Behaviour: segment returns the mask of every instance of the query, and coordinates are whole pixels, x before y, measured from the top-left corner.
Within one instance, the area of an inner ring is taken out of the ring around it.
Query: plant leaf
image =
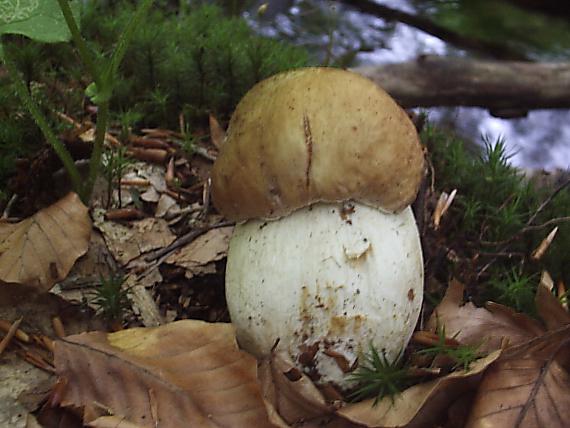
[[[40,42],[53,43],[69,41],[71,36],[62,13],[58,4],[57,0],[2,0],[0,3],[0,37],[4,34],[20,34]],[[72,10],[77,22],[79,22],[80,9],[81,5],[79,1],[71,1]]]
[[[448,337],[453,337],[463,344],[479,346],[478,350],[482,352],[490,352],[501,348],[501,343],[505,339],[512,345],[520,343],[542,334],[544,330],[539,323],[524,314],[518,313],[512,309],[496,303],[490,302],[483,308],[479,308],[469,302],[463,305],[463,285],[454,279],[449,285],[445,297],[436,308],[426,327],[430,330],[435,331],[438,324],[444,326]]]
[[[29,285],[47,291],[57,282],[65,278],[76,260],[87,251],[91,232],[91,222],[87,207],[82,204],[76,193],[71,193],[54,204],[38,212],[34,215],[18,223],[0,223],[0,281]]]
[[[478,391],[467,424],[467,428],[498,427],[511,427],[515,428],[538,427],[561,428],[568,425],[567,410],[570,406],[570,375],[563,367],[559,358],[561,351],[565,350],[570,342],[570,326],[563,327],[506,350],[501,357],[485,374]]]
[[[114,415],[127,422],[146,427],[159,426],[163,428],[192,426],[201,427],[271,427],[257,380],[257,364],[254,358],[238,349],[231,324],[210,324],[205,322],[184,320],[156,328],[134,328],[111,334],[95,332],[71,336],[55,344],[55,364],[57,373],[68,381],[68,387],[62,399],[62,406],[84,407],[84,422],[89,423],[101,416]]]

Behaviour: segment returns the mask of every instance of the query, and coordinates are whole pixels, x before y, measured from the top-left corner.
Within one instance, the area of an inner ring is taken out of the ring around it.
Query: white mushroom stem
[[[407,208],[397,214],[388,214],[358,203],[348,205],[320,203],[297,211],[281,219],[273,221],[250,221],[236,227],[229,248],[226,278],[226,295],[231,318],[236,328],[239,343],[243,348],[259,357],[267,357],[276,343],[306,370],[317,371],[323,382],[332,382],[341,388],[349,387],[346,373],[353,369],[358,356],[367,351],[371,343],[390,360],[394,359],[408,343],[420,313],[423,293],[423,266],[419,236],[411,209]]]

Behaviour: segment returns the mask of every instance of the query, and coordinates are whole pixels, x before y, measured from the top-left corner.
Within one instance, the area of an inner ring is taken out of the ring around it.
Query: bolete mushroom
[[[241,100],[231,119],[226,138],[212,172],[212,195],[215,206],[228,218],[239,222],[231,239],[227,260],[226,289],[227,304],[240,346],[258,357],[268,357],[274,347],[286,351],[294,361],[320,383],[331,382],[343,390],[350,385],[347,375],[357,364],[358,357],[372,345],[390,360],[396,358],[408,342],[419,316],[423,293],[423,264],[419,236],[410,205],[415,198],[423,173],[423,155],[416,130],[406,114],[391,97],[369,80],[352,72],[329,68],[304,68],[276,75],[257,84]]]

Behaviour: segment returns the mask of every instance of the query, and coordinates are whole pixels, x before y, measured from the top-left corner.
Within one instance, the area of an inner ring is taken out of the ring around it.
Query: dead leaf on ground
[[[264,398],[271,410],[268,414],[276,413],[285,422],[298,427],[300,423],[318,420],[326,416],[330,417],[334,410],[331,406],[327,404],[322,394],[308,377],[301,372],[285,352],[275,352],[272,357],[261,362],[259,372],[259,376]]]
[[[570,406],[570,375],[560,364],[558,356],[570,342],[570,325],[569,325],[506,350],[502,356],[485,374],[478,391],[467,424],[467,428],[500,427],[513,427],[517,428],[544,427],[555,428],[568,426],[568,418],[567,411]]]
[[[42,383],[46,381],[52,376],[44,371],[32,366],[14,353],[10,352],[2,356],[2,361],[0,365],[0,426],[5,427],[22,428],[26,426],[26,417],[29,411],[36,410],[27,408],[18,400],[18,396],[26,391],[39,388]]]
[[[168,257],[166,263],[174,264],[186,269],[185,276],[189,279],[195,276],[211,273],[216,273],[215,262],[221,260],[226,256],[231,235],[233,231],[233,226],[212,229],[197,238]]]
[[[54,204],[38,212],[34,215],[16,224],[0,223],[0,280],[9,283],[26,284],[47,291],[57,282],[64,279],[77,259],[87,251],[91,228],[91,222],[87,209],[75,193],[71,193]]]
[[[558,299],[550,290],[547,285],[542,280],[538,287],[535,300],[538,313],[541,318],[545,323],[548,329],[551,330],[570,324],[570,314],[567,312]]]
[[[470,370],[453,372],[444,377],[410,387],[394,398],[394,402],[388,396],[373,406],[373,399],[353,404],[339,410],[338,414],[350,421],[369,427],[393,427],[412,426],[417,428],[422,427],[432,427],[450,405],[464,393],[475,388],[481,375],[500,355],[501,351],[496,351],[472,363]]]
[[[156,284],[162,282],[162,277],[158,269],[154,269],[145,275],[137,275],[133,273],[127,275],[123,287],[129,290],[128,297],[135,315],[139,317],[145,327],[156,327],[163,324],[163,318],[157,304],[148,288],[150,288]]]
[[[138,221],[131,222],[127,225],[111,221],[104,220],[104,211],[99,209],[94,211],[95,225],[102,233],[109,249],[118,262],[122,265],[124,265],[140,255],[152,250],[165,247],[172,243],[176,237],[170,230],[166,221],[162,219],[154,218],[148,218]]]
[[[56,344],[55,363],[58,374],[68,380],[68,386],[62,401],[63,406],[84,406],[86,423],[103,416],[117,416],[128,422],[145,427],[159,426],[163,428],[188,426],[205,427],[272,427],[268,419],[257,378],[257,364],[255,359],[238,349],[231,324],[209,324],[204,322],[185,320],[154,328],[136,328],[110,334],[98,332],[72,336]]]
[[[226,132],[219,123],[217,119],[210,113],[209,118],[210,134],[213,145],[219,150],[222,146],[226,136]]]
[[[490,302],[485,307],[478,308],[470,302],[463,304],[463,285],[454,279],[449,285],[446,295],[434,311],[427,325],[427,329],[435,331],[437,324],[444,326],[448,337],[454,337],[463,344],[479,346],[479,350],[483,352],[489,352],[500,349],[503,339],[507,339],[511,346],[542,334],[544,330],[539,323],[526,315],[519,313],[508,307]]]

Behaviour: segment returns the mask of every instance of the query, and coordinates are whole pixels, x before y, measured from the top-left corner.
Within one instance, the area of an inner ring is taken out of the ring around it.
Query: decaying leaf
[[[558,356],[570,344],[570,325],[558,329],[511,348],[504,352],[500,359],[486,372],[478,390],[467,424],[467,428],[500,427],[527,428],[534,427],[561,428],[569,425],[567,411],[570,406],[570,376],[560,363]]]
[[[171,233],[165,220],[156,218],[148,218],[138,221],[131,222],[127,225],[111,221],[104,220],[103,210],[94,210],[95,225],[102,233],[109,249],[118,262],[122,265],[124,265],[135,258],[149,251],[167,246],[174,241],[175,235]]]
[[[15,224],[5,223],[0,223],[0,280],[9,283],[14,283],[30,285],[43,290],[48,290],[57,282],[65,278],[75,261],[87,251],[91,228],[91,224],[87,207],[82,204],[78,196],[74,193],[70,193],[65,197],[49,207],[41,210],[31,217]]]
[[[404,391],[392,401],[390,397],[386,397],[373,406],[373,399],[360,402],[338,410],[338,414],[350,421],[369,427],[401,427],[410,425],[416,427],[432,427],[435,421],[442,415],[446,408],[464,393],[476,387],[479,375],[483,373],[500,355],[501,351],[496,351],[472,363],[470,370],[453,372],[444,377],[410,387]]]
[[[438,324],[444,326],[447,336],[455,338],[463,344],[479,346],[479,350],[483,352],[490,352],[501,348],[502,341],[507,340],[510,345],[520,343],[542,334],[544,330],[539,323],[524,314],[518,313],[506,306],[490,302],[483,308],[478,308],[470,302],[463,304],[463,285],[453,279],[450,283],[444,298],[436,308],[426,327],[434,332]]]
[[[211,140],[214,146],[218,149],[220,149],[225,139],[226,134],[225,131],[219,123],[217,119],[211,113],[209,116],[209,121]]]
[[[182,267],[186,269],[185,276],[190,279],[194,276],[215,272],[215,267],[214,262],[221,260],[226,256],[231,235],[233,230],[233,226],[211,229],[167,258],[166,263],[174,264]]]
[[[124,286],[129,290],[128,297],[132,307],[133,312],[141,319],[144,327],[156,327],[164,323],[157,304],[148,288],[162,281],[162,277],[158,269],[153,269],[146,275],[139,275],[132,273],[128,274],[125,280]]]
[[[327,416],[331,417],[334,409],[326,403],[324,397],[310,379],[298,369],[285,352],[275,352],[272,357],[261,362],[259,376],[263,391],[263,395],[269,407],[284,421],[295,426],[304,421],[315,421]]]
[[[445,193],[447,192],[442,192],[438,201],[435,209],[433,215],[433,220],[434,228],[438,231],[440,224],[441,220],[445,214],[449,209],[457,193],[457,189],[455,189],[449,194]]]
[[[558,299],[550,290],[547,285],[542,280],[538,287],[535,300],[536,302],[536,307],[539,315],[546,325],[549,330],[553,330],[568,324],[570,324],[570,315],[562,305]]]
[[[175,428],[188,426],[197,427],[265,427],[272,426],[268,419],[257,378],[256,359],[237,349],[233,327],[229,324],[210,324],[200,321],[185,320],[154,328],[136,328],[110,334],[94,332],[69,337],[56,343],[55,362],[58,375],[67,379],[68,385],[61,405],[83,407],[86,423],[94,421],[103,416],[114,416],[123,421],[143,427]]]
[[[439,419],[446,409],[464,393],[475,389],[480,376],[500,355],[500,351],[496,351],[473,363],[469,371],[456,371],[444,377],[410,387],[394,398],[386,397],[375,405],[372,399],[338,408],[327,402],[309,378],[296,368],[294,363],[284,354],[276,353],[271,360],[263,361],[260,367],[260,380],[270,416],[273,410],[286,422],[295,427],[326,427],[345,428],[368,427],[432,427],[435,420]]]

